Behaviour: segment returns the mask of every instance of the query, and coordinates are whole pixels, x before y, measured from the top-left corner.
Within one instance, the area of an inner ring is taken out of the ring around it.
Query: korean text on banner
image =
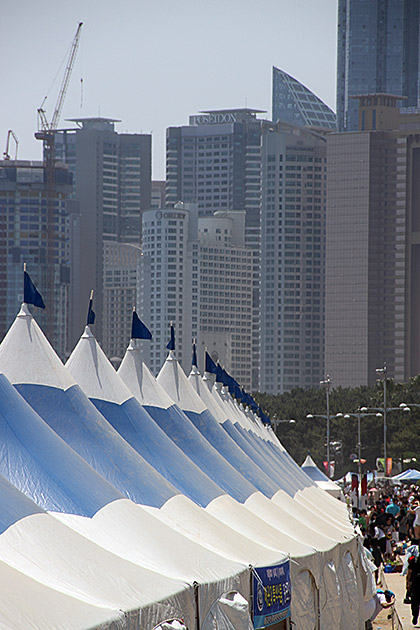
[[[253,620],[255,629],[260,628],[274,624],[290,616],[291,591],[290,576],[290,563],[287,561],[276,566],[253,568]]]

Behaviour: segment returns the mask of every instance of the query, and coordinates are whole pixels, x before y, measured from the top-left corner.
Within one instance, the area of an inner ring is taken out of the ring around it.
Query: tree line
[[[306,390],[297,388],[277,396],[261,393],[255,394],[255,400],[272,420],[295,420],[295,423],[282,422],[273,427],[281,442],[298,464],[301,465],[309,452],[320,469],[324,470],[323,463],[326,459],[326,434],[327,422],[325,418],[306,418],[308,414],[326,416],[326,393],[324,388],[317,388]],[[357,418],[353,416],[349,418],[333,417],[337,414],[355,414],[360,407],[384,408],[383,381],[371,387],[344,388],[340,387],[332,389],[329,396],[330,416],[330,460],[335,462],[335,478],[339,478],[349,471],[357,472],[357,463],[353,461],[357,456]],[[387,412],[387,456],[392,457],[394,466],[406,460],[411,460],[403,463],[403,469],[412,468],[420,468],[420,407],[411,407],[410,413],[400,410]],[[362,467],[363,471],[376,469],[376,459],[383,457],[384,427],[383,417],[371,416],[361,417],[361,458],[366,460]],[[386,380],[387,396],[387,408],[399,407],[402,402],[407,405],[420,404],[420,375],[405,383],[396,383],[391,379]]]

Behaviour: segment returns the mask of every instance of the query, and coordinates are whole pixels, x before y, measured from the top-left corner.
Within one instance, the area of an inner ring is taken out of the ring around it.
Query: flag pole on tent
[[[45,305],[43,299],[41,295],[35,286],[26,270],[26,263],[24,263],[24,303],[32,305],[45,310]]]
[[[86,325],[88,326],[94,324],[96,315],[93,309],[93,301],[94,291],[92,288],[90,296],[89,305],[87,316],[87,321]]]

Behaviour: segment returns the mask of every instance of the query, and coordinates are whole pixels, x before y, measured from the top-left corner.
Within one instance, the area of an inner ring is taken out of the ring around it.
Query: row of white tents
[[[142,360],[136,339],[131,341],[117,374],[101,349],[88,326],[64,367],[24,304],[0,346],[0,628],[35,630],[102,628],[146,629],[182,627],[180,619],[189,630],[213,628],[243,630],[277,622],[290,613],[297,630],[337,629],[352,630],[364,629],[364,603],[375,594],[375,585],[362,548],[350,522],[346,506],[318,487],[295,463],[271,431],[248,410],[237,404],[224,389],[194,367],[187,379],[172,350],[156,379]]]

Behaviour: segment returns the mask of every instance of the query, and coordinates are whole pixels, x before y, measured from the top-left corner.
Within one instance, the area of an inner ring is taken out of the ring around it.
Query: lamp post
[[[342,418],[343,414],[339,413],[330,417],[329,410],[329,403],[327,406],[327,415],[317,414],[307,414],[306,419],[321,418],[327,421],[327,445],[326,443],[327,449],[327,474],[330,478],[330,418]]]
[[[327,427],[327,465],[328,477],[330,477],[330,418],[329,401],[329,397],[331,385],[331,380],[329,375],[327,374],[324,380],[320,380],[320,386],[325,387],[326,395],[326,407],[327,415],[326,413]]]
[[[383,379],[383,407],[362,407],[360,411],[364,412],[371,410],[379,412],[377,415],[383,415],[383,437],[384,459],[384,476],[386,476],[387,468],[387,414],[391,411],[398,411],[410,412],[410,408],[406,403],[402,403],[397,407],[387,407],[387,395],[386,380],[387,368],[385,363],[383,367],[375,370],[378,376]]]
[[[277,419],[275,415],[271,420],[271,423],[274,427],[275,432],[277,436],[278,437],[279,437],[277,434],[277,429],[276,431],[278,425],[283,423],[288,424],[295,424],[296,422],[296,420],[292,419]]]
[[[372,412],[362,413],[366,408],[359,408],[357,413],[346,413],[343,417],[348,420],[351,417],[356,417],[358,422],[358,440],[357,444],[358,454],[358,481],[359,479],[358,488],[358,499],[357,501],[359,510],[361,506],[361,418],[368,416],[381,416],[381,414],[376,413]]]
[[[271,420],[271,424],[276,425],[283,423],[293,424],[296,423],[296,420],[292,419],[277,419],[274,417],[275,418]]]

